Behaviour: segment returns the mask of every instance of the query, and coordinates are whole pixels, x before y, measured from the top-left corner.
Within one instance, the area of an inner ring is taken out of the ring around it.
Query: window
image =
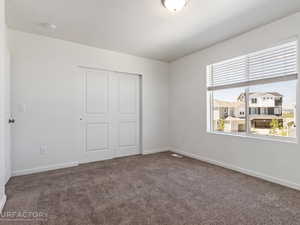
[[[297,70],[297,42],[293,41],[285,44],[251,54],[207,66],[207,79],[209,118],[209,131],[223,133],[227,133],[248,136],[265,136],[274,137],[282,139],[296,139],[296,94],[298,73]]]
[[[268,107],[263,107],[260,114],[249,114],[250,130],[251,134],[265,135],[272,136],[278,136],[296,138],[296,94],[297,80],[292,80],[288,81],[277,82],[259,85],[249,86],[249,96],[252,93],[268,93],[273,95],[275,97],[270,98],[274,102],[268,102]]]
[[[252,104],[256,104],[257,102],[257,98],[252,98],[251,100]]]
[[[234,89],[230,89],[218,90],[214,91],[213,96],[214,100],[213,105],[213,131],[219,131],[229,133],[240,133],[245,132],[245,115],[244,117],[245,109],[245,103],[243,102],[237,103],[236,101],[242,93],[246,93],[244,88],[236,88]]]

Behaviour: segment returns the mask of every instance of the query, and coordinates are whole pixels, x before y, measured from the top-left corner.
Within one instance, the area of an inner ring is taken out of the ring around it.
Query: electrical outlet
[[[41,145],[40,148],[40,154],[43,155],[47,153],[47,146],[45,145]]]

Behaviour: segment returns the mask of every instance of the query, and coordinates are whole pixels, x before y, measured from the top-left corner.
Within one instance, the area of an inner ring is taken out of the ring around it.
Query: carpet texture
[[[181,159],[172,157],[170,152],[143,156],[136,156],[82,165],[77,167],[12,178],[7,185],[7,192],[8,200],[1,218],[0,224],[33,225],[37,224],[52,225],[166,225],[300,225],[300,192],[245,175],[192,159],[185,157]],[[11,212],[22,212],[16,215]]]

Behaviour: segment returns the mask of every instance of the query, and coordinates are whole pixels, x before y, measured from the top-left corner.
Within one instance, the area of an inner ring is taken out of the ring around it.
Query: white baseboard
[[[27,175],[42,172],[59,169],[65,168],[78,166],[80,163],[84,163],[93,162],[96,160],[91,160],[93,161],[83,161],[79,163],[80,162],[72,162],[60,164],[51,165],[47,166],[33,168],[29,169],[19,170],[13,171],[12,174],[13,178],[15,176]],[[156,149],[146,150],[146,151],[144,150],[142,154],[144,154],[143,155],[156,153],[168,151],[171,149],[169,147],[165,147],[165,148]]]
[[[201,155],[191,153],[176,149],[172,149],[171,151],[182,155],[212,164],[226,168],[232,170],[237,171],[244,174],[258,178],[274,183],[282,185],[293,189],[300,190],[300,184],[295,183],[282,179],[268,175],[251,170],[246,169],[239,167],[226,163],[215,160],[200,156]]]
[[[9,180],[11,177],[12,176],[7,176],[5,179],[5,184],[7,184]]]
[[[5,194],[1,199],[0,202],[0,213],[2,213],[2,211],[5,205],[7,197],[6,196]]]
[[[5,181],[5,183],[6,185],[11,177],[11,172],[9,172],[6,176]]]
[[[163,147],[165,148],[153,149],[143,150],[143,153],[142,154],[144,155],[157,153],[162,152],[170,151],[170,147]]]
[[[53,170],[65,168],[78,166],[80,164],[77,162],[67,162],[69,163],[58,164],[41,167],[38,167],[29,169],[19,170],[13,171],[12,176],[16,176],[32,174],[42,172]]]

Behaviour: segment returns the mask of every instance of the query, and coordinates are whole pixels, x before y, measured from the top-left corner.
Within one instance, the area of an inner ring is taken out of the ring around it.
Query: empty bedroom
[[[0,225],[300,225],[300,147],[299,143],[300,103],[299,65],[300,1],[294,0],[85,0],[0,0]]]

